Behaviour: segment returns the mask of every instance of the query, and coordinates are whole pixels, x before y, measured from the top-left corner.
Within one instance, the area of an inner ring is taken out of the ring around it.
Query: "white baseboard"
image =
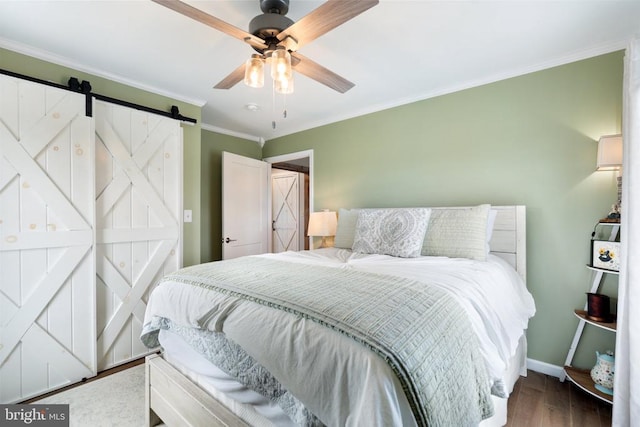
[[[563,367],[532,359],[527,358],[527,369],[537,372],[545,374],[551,376],[556,377],[562,380],[565,378],[564,369]]]

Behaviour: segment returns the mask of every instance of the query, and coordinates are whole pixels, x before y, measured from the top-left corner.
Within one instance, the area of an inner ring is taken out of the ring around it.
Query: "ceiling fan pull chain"
[[[287,97],[287,93],[283,94],[283,118],[286,119],[287,117],[287,107],[286,103]]]
[[[276,128],[276,119],[275,121],[276,115],[276,95],[275,86],[276,85],[272,84],[272,118],[273,116],[272,123],[272,129],[275,130]]]

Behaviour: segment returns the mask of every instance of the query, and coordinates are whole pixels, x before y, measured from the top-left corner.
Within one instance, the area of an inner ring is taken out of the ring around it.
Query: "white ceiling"
[[[640,1],[593,0],[533,1],[463,1],[383,0],[376,6],[300,49],[300,53],[357,84],[345,94],[338,93],[302,75],[296,74],[294,94],[286,97],[287,119],[282,118],[283,98],[278,95],[275,110],[268,80],[263,89],[250,89],[241,83],[228,90],[213,89],[214,85],[246,60],[254,50],[242,42],[148,0],[56,1],[0,0],[0,46],[171,97],[203,106],[202,121],[205,128],[257,140],[265,140],[395,106],[625,48],[633,33],[640,31]],[[190,1],[191,5],[247,31],[249,19],[261,13],[258,0]],[[296,21],[324,2],[315,0],[291,0],[288,17]],[[252,103],[261,106],[258,112],[248,111],[245,106]],[[274,118],[277,124],[274,131],[271,123]]]

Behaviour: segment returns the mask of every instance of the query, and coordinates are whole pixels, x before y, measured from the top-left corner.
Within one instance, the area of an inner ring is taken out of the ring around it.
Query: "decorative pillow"
[[[371,254],[383,254],[407,258],[420,256],[422,245],[429,222],[431,210],[427,208],[402,208],[400,209],[369,209],[359,211],[352,250],[355,252]]]
[[[485,261],[487,257],[487,227],[490,205],[486,204],[471,208],[433,209],[421,253],[428,256],[444,256],[454,258],[466,258]]]
[[[336,233],[334,240],[334,248],[352,249],[355,235],[356,225],[358,217],[358,209],[349,209],[340,208],[338,212],[338,219]]]

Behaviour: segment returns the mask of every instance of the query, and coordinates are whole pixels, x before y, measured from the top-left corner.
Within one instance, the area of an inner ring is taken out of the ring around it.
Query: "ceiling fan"
[[[289,56],[289,76],[292,68],[296,71],[325,85],[341,93],[348,91],[354,84],[310,59],[298,53],[298,49],[377,4],[380,0],[329,0],[296,22],[286,17],[289,6],[289,0],[258,0],[263,13],[250,20],[249,31],[245,31],[179,0],[151,0],[157,3],[245,42],[258,52],[214,86],[218,89],[229,89],[244,79],[249,84],[246,80],[245,70],[248,74],[252,59],[254,65],[260,66],[260,61],[272,60],[272,77],[276,69],[276,58]]]

